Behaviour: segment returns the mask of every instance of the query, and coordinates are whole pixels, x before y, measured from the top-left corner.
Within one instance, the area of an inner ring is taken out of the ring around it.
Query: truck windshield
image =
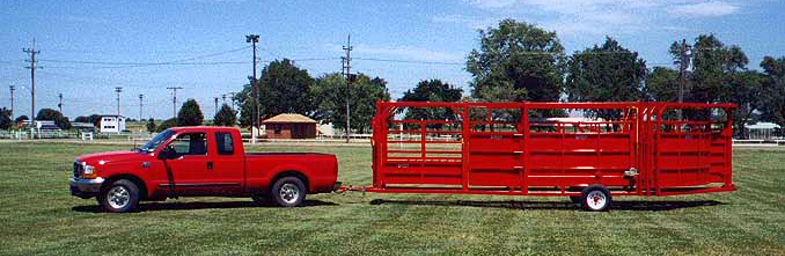
[[[139,151],[148,153],[152,152],[163,143],[172,136],[174,135],[174,132],[170,130],[165,130],[154,137],[149,141],[139,148]]]

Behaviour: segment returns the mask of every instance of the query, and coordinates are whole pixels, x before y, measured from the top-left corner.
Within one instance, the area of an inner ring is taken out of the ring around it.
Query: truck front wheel
[[[121,179],[102,189],[97,199],[102,207],[109,212],[120,213],[130,212],[138,206],[140,196],[139,194],[139,190],[136,184],[128,180]]]
[[[275,182],[272,188],[271,195],[270,195],[278,205],[285,207],[295,207],[300,205],[304,202],[306,194],[306,189],[304,184],[299,178],[295,177],[283,177]]]

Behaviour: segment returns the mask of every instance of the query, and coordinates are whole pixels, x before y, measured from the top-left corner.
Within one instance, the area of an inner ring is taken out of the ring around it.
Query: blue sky
[[[668,45],[685,37],[689,41],[703,33],[713,33],[726,43],[740,45],[750,59],[750,68],[756,68],[764,56],[785,56],[785,24],[781,15],[785,9],[785,2],[773,0],[583,0],[339,1],[172,0],[168,1],[26,1],[3,0],[0,7],[0,106],[8,106],[10,102],[9,84],[17,87],[16,115],[30,113],[30,77],[22,47],[30,47],[35,37],[42,69],[36,73],[36,108],[57,108],[57,94],[63,93],[65,115],[71,117],[93,113],[114,114],[116,110],[114,87],[125,87],[121,97],[122,113],[136,119],[139,115],[139,94],[145,94],[144,117],[166,118],[171,116],[171,93],[165,87],[180,86],[186,88],[178,93],[178,106],[187,98],[197,98],[207,118],[214,114],[213,98],[241,89],[251,71],[249,50],[244,35],[251,33],[261,34],[259,54],[262,66],[271,59],[288,57],[315,77],[340,70],[341,47],[346,41],[347,34],[352,34],[353,54],[353,70],[387,79],[393,97],[397,97],[423,79],[438,78],[468,90],[469,75],[461,64],[470,50],[479,46],[477,29],[493,25],[503,18],[511,18],[536,24],[557,33],[569,53],[603,42],[605,35],[613,36],[626,47],[640,53],[650,66],[669,65]],[[379,62],[368,58],[401,60],[414,62]],[[173,64],[149,64],[178,61]],[[148,65],[135,65],[122,63],[144,63]]]

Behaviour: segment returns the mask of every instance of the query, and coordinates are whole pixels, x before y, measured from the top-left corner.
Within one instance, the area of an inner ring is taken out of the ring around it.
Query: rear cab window
[[[215,138],[219,155],[233,155],[234,153],[234,147],[232,134],[227,132],[218,132],[215,134]]]

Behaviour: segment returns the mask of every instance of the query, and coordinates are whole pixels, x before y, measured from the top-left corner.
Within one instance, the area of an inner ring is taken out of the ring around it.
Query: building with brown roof
[[[304,139],[315,138],[317,131],[316,127],[317,123],[315,120],[299,114],[289,113],[284,113],[265,120],[261,123],[265,125],[266,137],[272,139]]]

